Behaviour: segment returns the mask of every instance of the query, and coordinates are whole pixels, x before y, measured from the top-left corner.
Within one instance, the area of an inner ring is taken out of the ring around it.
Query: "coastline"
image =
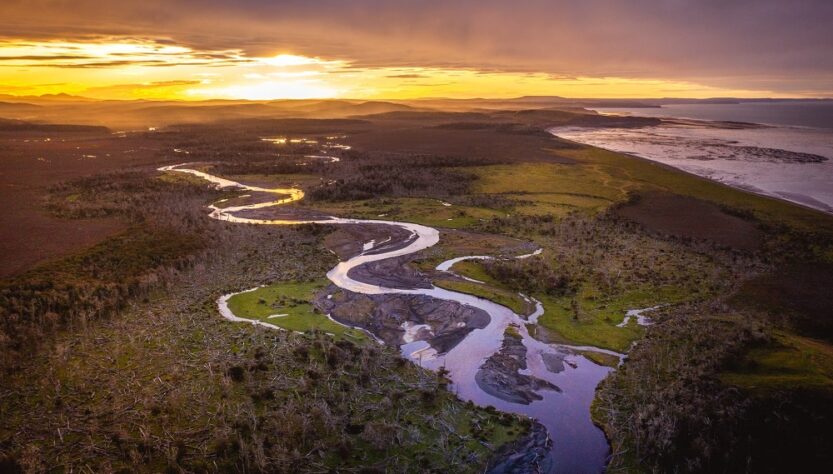
[[[770,194],[739,186],[732,185],[718,180],[709,178],[673,165],[649,158],[630,153],[615,150],[596,145],[592,145],[571,139],[565,138],[557,134],[555,129],[560,127],[553,127],[547,129],[549,133],[559,139],[572,144],[593,148],[616,154],[661,167],[661,168],[684,174],[706,183],[718,185],[725,188],[753,195],[760,198],[764,198],[779,203],[784,203],[796,206],[803,209],[813,211],[828,216],[833,216],[833,211],[827,211],[810,206],[806,204]]]

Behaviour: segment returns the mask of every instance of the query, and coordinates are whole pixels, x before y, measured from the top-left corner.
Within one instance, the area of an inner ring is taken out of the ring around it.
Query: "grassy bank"
[[[433,282],[436,286],[453,291],[464,293],[486,299],[498,304],[506,307],[518,314],[523,315],[531,313],[534,309],[532,305],[528,303],[515,293],[505,290],[478,283],[466,281],[446,279],[434,279]]]
[[[228,299],[228,307],[238,317],[256,320],[291,331],[303,332],[320,331],[341,338],[345,338],[356,341],[367,337],[360,331],[352,329],[333,321],[313,307],[311,303],[316,292],[324,288],[328,283],[326,279],[319,279],[309,283],[293,282],[284,282],[271,284],[254,290],[236,294]]]

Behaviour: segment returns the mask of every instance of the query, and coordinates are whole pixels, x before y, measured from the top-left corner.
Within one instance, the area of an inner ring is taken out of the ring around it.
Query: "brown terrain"
[[[633,202],[619,208],[617,212],[619,216],[637,223],[652,231],[685,239],[707,240],[722,246],[749,251],[757,249],[762,244],[763,234],[753,223],[742,218],[729,214],[716,205],[697,199],[668,193],[650,192],[641,196]]]
[[[64,219],[50,215],[44,208],[44,198],[50,186],[75,178],[142,165],[152,161],[156,155],[156,150],[148,148],[148,144],[139,137],[118,139],[106,131],[51,131],[0,132],[0,149],[4,153],[0,164],[0,199],[4,204],[4,218],[0,220],[0,253],[3,257],[0,276],[10,276],[25,270],[42,261],[60,257],[90,246],[126,229],[126,224],[115,218]]]
[[[787,322],[800,333],[833,342],[833,292],[830,287],[833,277],[833,264],[816,262],[790,264],[774,272],[753,278],[744,283],[739,293],[733,298],[733,302],[743,307],[755,308],[767,314],[777,322]]]
[[[378,225],[356,224],[358,225],[340,226],[325,238],[325,245],[343,261],[363,253],[363,243],[373,240],[377,243],[368,253],[376,253],[383,250],[387,251],[401,247],[405,244],[410,235],[408,231],[400,227],[385,225]]]
[[[412,123],[406,128],[387,127],[349,137],[347,143],[364,150],[406,155],[411,154],[432,154],[461,155],[506,161],[522,160],[527,161],[545,160],[549,162],[571,163],[574,161],[564,157],[554,157],[552,153],[546,150],[557,146],[550,135],[534,135],[530,133],[496,133],[493,127],[484,125],[483,129],[416,127]]]

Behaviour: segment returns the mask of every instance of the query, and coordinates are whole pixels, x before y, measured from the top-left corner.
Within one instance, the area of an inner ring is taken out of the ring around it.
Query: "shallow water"
[[[781,116],[786,108],[745,105],[729,109],[717,105],[669,106],[658,109],[598,109],[604,112],[630,115],[725,120],[742,120],[763,123],[776,123],[772,126],[753,128],[725,128],[718,124],[690,122],[683,124],[666,123],[658,126],[635,128],[597,128],[563,127],[551,129],[552,133],[563,138],[660,162],[731,186],[797,203],[833,214],[833,105],[828,105],[831,110],[820,117],[809,117],[802,120],[797,115]],[[809,114],[815,108],[808,106],[803,109]],[[797,125],[811,122],[815,127]]]
[[[345,290],[367,294],[420,294],[444,300],[450,300],[481,309],[489,314],[491,320],[485,328],[472,330],[462,341],[445,354],[438,354],[425,341],[414,340],[420,328],[431,329],[428,325],[405,324],[406,336],[400,349],[403,356],[430,370],[447,369],[452,383],[451,388],[462,400],[469,400],[481,406],[493,406],[499,410],[526,415],[535,418],[547,428],[554,443],[546,467],[553,472],[602,472],[610,449],[602,431],[591,422],[589,409],[598,384],[612,369],[597,365],[578,353],[578,351],[596,351],[623,357],[617,353],[592,347],[578,347],[542,343],[529,335],[525,324],[534,323],[543,312],[542,304],[534,300],[536,311],[526,319],[505,307],[481,298],[436,287],[427,289],[389,288],[355,280],[349,276],[350,270],[366,263],[411,254],[439,243],[439,232],[434,228],[406,222],[334,218],[296,221],[242,218],[234,214],[241,211],[283,204],[301,199],[304,193],[297,189],[269,189],[252,187],[175,164],[159,170],[187,173],[201,177],[221,187],[231,187],[288,196],[272,202],[225,208],[211,207],[210,217],[231,222],[267,225],[291,225],[305,223],[334,224],[370,224],[398,226],[411,233],[406,245],[379,253],[363,253],[339,263],[326,275],[334,284]],[[527,350],[527,368],[523,373],[548,381],[562,390],[538,390],[543,399],[527,404],[509,402],[485,393],[476,382],[475,377],[482,364],[502,347],[505,329],[511,324],[516,325]],[[231,294],[223,296],[217,301],[221,315],[229,320],[276,328],[269,324],[237,317],[230,311],[227,304]],[[564,369],[557,373],[551,372],[544,363],[544,353],[564,359]],[[453,264],[464,259],[493,258],[486,256],[472,256],[449,260],[440,264],[437,269],[448,271]],[[540,254],[540,250],[514,258],[528,258]],[[364,252],[370,252],[375,246],[366,244]]]

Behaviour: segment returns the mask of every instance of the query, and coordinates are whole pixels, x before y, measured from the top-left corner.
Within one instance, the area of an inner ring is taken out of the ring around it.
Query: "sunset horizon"
[[[0,5],[0,425],[0,474],[85,473],[344,474],[674,474],[827,472],[833,464],[833,140],[833,0],[1,0]]]
[[[86,55],[97,50],[96,44],[74,44],[71,49],[79,52],[72,61],[88,61],[93,58],[102,63],[70,62],[54,66],[55,61],[65,61],[66,55],[20,55],[8,54],[16,43],[0,43],[0,94],[23,97],[63,94],[99,100],[123,100],[140,99],[197,101],[217,99],[237,100],[325,99],[382,100],[508,98],[531,96],[552,96],[568,98],[685,98],[698,99],[721,98],[829,98],[823,95],[781,93],[770,90],[753,90],[713,87],[690,82],[659,79],[608,77],[559,77],[543,72],[501,72],[470,69],[404,68],[396,67],[359,68],[344,60],[333,60],[283,53],[270,57],[255,58],[239,57],[242,64],[230,66],[215,65],[208,62],[198,66],[178,65],[192,56],[166,53],[166,65],[141,65],[156,53],[143,52],[127,60],[119,59],[120,65],[108,65],[121,55],[109,52]],[[157,75],[160,80],[143,82],[113,82],[113,77]],[[71,84],[52,84],[42,81],[57,74],[75,78]],[[112,49],[129,48],[136,44],[109,44]],[[40,43],[36,48],[49,50],[50,43]],[[177,73],[178,68],[188,72]]]
[[[830,5],[816,8],[813,2],[752,8],[735,4],[698,6],[670,2],[644,12],[603,1],[572,3],[526,2],[515,9],[499,2],[480,3],[481,8],[467,8],[467,2],[417,4],[367,0],[349,5],[326,1],[317,8],[297,2],[272,3],[249,0],[233,5],[212,1],[191,9],[191,2],[124,2],[101,9],[93,1],[74,2],[72,7],[50,0],[12,1],[0,5],[0,16],[8,20],[0,33],[0,94],[19,96],[63,93],[99,99],[169,99],[188,100],[227,99],[268,100],[294,98],[408,99],[431,97],[458,98],[503,98],[530,95],[550,95],[574,98],[708,98],[716,97],[829,98],[833,78],[824,44],[831,37],[824,18],[833,15]],[[37,8],[51,12],[47,17],[30,14]],[[364,8],[374,12],[379,22],[363,15]],[[698,32],[705,25],[712,27],[708,36]]]

